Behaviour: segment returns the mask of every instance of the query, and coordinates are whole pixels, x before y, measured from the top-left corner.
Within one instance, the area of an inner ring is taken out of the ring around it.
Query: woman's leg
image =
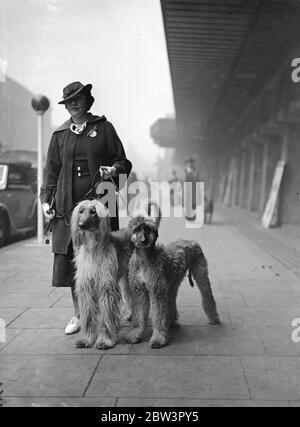
[[[71,292],[73,303],[74,309],[74,313],[77,318],[81,317],[80,316],[79,305],[77,296],[75,291],[75,287],[71,287]]]

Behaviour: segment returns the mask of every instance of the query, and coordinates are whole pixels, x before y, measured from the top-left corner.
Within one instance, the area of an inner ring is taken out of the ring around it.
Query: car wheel
[[[6,215],[0,212],[0,247],[4,246],[7,242],[9,235],[9,224]]]

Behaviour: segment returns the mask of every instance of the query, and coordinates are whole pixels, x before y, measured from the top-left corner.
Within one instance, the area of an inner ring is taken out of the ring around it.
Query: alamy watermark
[[[300,318],[296,318],[292,321],[291,325],[294,329],[291,336],[293,342],[297,344],[298,343],[300,343]]]
[[[0,343],[6,343],[6,323],[4,319],[0,319]]]
[[[122,190],[120,196],[120,201],[123,207],[119,212],[119,217],[136,216],[136,212],[145,210],[145,205],[147,201],[156,203],[159,207],[161,211],[161,216],[167,218],[185,218],[187,219],[185,224],[186,228],[199,228],[203,226],[204,222],[204,207],[205,203],[204,186],[204,182],[181,182],[179,181],[170,183],[166,181],[153,181],[147,184],[143,181],[135,181],[128,185],[126,175],[122,174],[119,177],[119,186]],[[116,195],[116,188],[113,182],[109,181],[102,181],[97,187],[96,193],[100,201],[107,206],[112,217],[117,216]]]
[[[291,78],[294,83],[299,83],[300,81],[300,58],[294,58],[291,64],[291,65],[294,69],[291,74]]]

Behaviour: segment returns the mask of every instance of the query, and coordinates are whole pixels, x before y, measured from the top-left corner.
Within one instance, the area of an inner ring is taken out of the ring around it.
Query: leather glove
[[[50,208],[50,205],[47,203],[43,203],[42,206],[43,211],[46,218],[50,220],[54,219],[55,215],[55,210]]]

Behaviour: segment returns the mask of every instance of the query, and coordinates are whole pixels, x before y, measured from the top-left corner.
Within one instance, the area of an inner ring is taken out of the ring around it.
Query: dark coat
[[[190,183],[192,183],[192,191],[190,195],[192,199],[192,208],[195,209],[197,204],[197,188],[196,186],[197,182],[200,182],[200,175],[197,169],[193,168],[190,170],[185,169],[185,182]]]
[[[112,124],[106,120],[104,116],[100,117],[89,114],[86,128],[81,135],[74,134],[69,128],[71,123],[71,119],[68,120],[53,133],[49,146],[46,165],[45,182],[41,189],[40,196],[41,203],[45,202],[49,203],[55,190],[56,190],[54,208],[58,216],[61,216],[71,209],[69,213],[65,215],[64,219],[57,217],[53,220],[52,239],[52,252],[59,254],[66,254],[71,240],[70,227],[69,225],[73,206],[72,195],[73,153],[74,148],[77,138],[84,138],[87,145],[87,156],[90,176],[92,180],[98,171],[101,165],[108,166],[114,166],[117,170],[117,174],[124,174],[129,175],[132,166],[130,161],[127,160],[123,146]],[[112,218],[112,229],[118,229],[119,225],[118,218]]]

